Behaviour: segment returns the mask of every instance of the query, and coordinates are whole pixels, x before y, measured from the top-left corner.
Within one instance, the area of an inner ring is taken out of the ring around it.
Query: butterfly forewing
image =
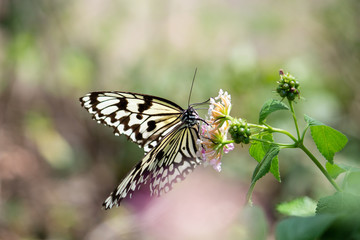
[[[148,181],[150,182],[150,187],[151,195],[158,196],[171,190],[174,183],[179,182],[185,179],[186,175],[190,173],[200,162],[196,155],[198,149],[196,141],[199,137],[199,125],[195,125],[192,127],[181,126],[169,134],[136,165],[131,171],[122,181],[118,187],[114,190],[106,200],[103,205],[106,209],[119,205],[121,200],[127,196],[131,197],[132,193]]]
[[[86,95],[80,99],[81,104],[90,112],[97,121],[113,128],[116,135],[123,134],[143,148],[146,153],[158,144],[165,135],[181,124],[180,117],[184,110],[176,104],[168,100],[154,96],[125,92],[117,92],[93,92]]]

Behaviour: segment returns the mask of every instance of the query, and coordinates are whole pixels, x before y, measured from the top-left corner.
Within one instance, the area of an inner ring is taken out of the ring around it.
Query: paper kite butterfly
[[[117,187],[103,203],[103,208],[108,209],[120,205],[121,200],[128,196],[131,198],[134,191],[139,189],[143,185],[148,182],[150,186],[150,191],[152,196],[159,196],[171,190],[174,183],[176,183],[184,179],[201,161],[197,156],[198,146],[197,140],[200,138],[199,127],[201,119],[191,104],[186,110],[171,101],[159,97],[129,92],[109,91],[103,92],[91,92],[80,98],[81,105],[89,112],[98,123],[102,123],[113,128],[115,135],[124,134],[132,141],[138,144],[145,151],[145,155],[141,161],[130,171]]]

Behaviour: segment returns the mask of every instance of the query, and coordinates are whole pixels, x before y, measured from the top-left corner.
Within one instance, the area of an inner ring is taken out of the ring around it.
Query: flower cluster
[[[230,113],[231,107],[231,96],[225,90],[225,92],[221,89],[219,90],[219,94],[214,100],[214,98],[210,98],[210,104],[208,112],[209,118],[210,116],[209,122],[219,128],[220,127],[227,121]]]
[[[280,70],[279,75],[280,73],[280,79],[278,82],[279,85],[278,86],[276,90],[277,93],[283,98],[287,97],[286,98],[290,101],[293,101],[297,96],[298,98],[300,94],[299,87],[299,83],[293,76],[288,73],[284,74],[283,70]]]
[[[234,149],[234,144],[230,141],[227,140],[227,134],[230,124],[229,115],[231,108],[231,96],[226,92],[220,90],[218,96],[210,99],[210,105],[208,114],[210,118],[206,122],[202,127],[202,140],[200,140],[201,147],[201,158],[205,161],[212,165],[215,170],[221,171],[221,158],[223,154],[228,152]]]

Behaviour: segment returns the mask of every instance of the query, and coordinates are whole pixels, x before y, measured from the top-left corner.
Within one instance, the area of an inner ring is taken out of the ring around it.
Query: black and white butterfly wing
[[[197,141],[199,138],[199,125],[196,124],[190,127],[184,124],[168,134],[158,145],[145,155],[141,162],[138,163],[122,181],[118,187],[113,191],[103,204],[106,210],[114,206],[119,206],[121,200],[127,196],[131,197],[133,192],[138,189],[149,180],[151,195],[155,196],[159,196],[171,190],[173,185],[173,184],[185,179],[186,175],[190,173],[201,161],[197,158],[196,154],[198,150]]]
[[[168,100],[153,96],[128,92],[110,91],[112,92],[95,92],[89,93],[80,99],[81,105],[87,109],[92,114],[94,119],[103,124],[113,128],[115,135],[123,134],[143,148],[146,153],[157,145],[161,140],[166,135],[181,124],[181,116],[184,110],[176,104]]]
[[[185,110],[176,104],[168,100],[154,96],[125,92],[93,92],[86,95],[80,99],[81,104],[90,112],[97,121],[113,128],[116,135],[123,134],[136,143],[145,150],[146,154],[142,160],[136,165],[104,202],[103,206],[108,209],[114,206],[119,206],[121,200],[128,196],[131,197],[133,193],[149,180],[151,195],[158,196],[171,190],[174,183],[181,181],[189,173],[201,162],[196,156],[198,151],[197,140],[200,138],[199,133],[199,120],[201,120],[195,110],[190,106]]]

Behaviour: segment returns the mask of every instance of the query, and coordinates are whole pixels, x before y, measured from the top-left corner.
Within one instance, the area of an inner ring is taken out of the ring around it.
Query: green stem
[[[300,139],[300,142],[303,143],[305,136],[306,133],[309,127],[309,125],[307,125],[305,129],[303,131],[302,135]]]
[[[295,143],[299,141],[292,135],[292,134],[285,130],[271,127],[271,126],[265,123],[263,124],[265,125],[260,125],[248,123],[248,126],[251,127],[258,128],[270,131],[271,132],[275,132],[284,134],[291,138]]]
[[[327,171],[326,170],[312,153],[302,144],[301,143],[298,147],[304,151],[308,156],[315,164],[325,176],[328,180],[334,187],[338,192],[342,191],[341,189],[331,177]]]
[[[292,134],[285,130],[276,128],[272,128],[273,132],[281,133],[286,135],[291,138],[294,142],[297,142],[297,140]]]
[[[294,144],[285,144],[273,142],[267,140],[255,138],[250,138],[251,140],[256,141],[262,142],[270,144],[272,144],[280,146],[287,148],[296,148],[296,145]]]
[[[289,99],[289,103],[292,114],[294,121],[297,133],[298,140],[300,140],[300,133],[299,129],[298,124],[295,113],[293,106],[293,101],[290,101]]]

